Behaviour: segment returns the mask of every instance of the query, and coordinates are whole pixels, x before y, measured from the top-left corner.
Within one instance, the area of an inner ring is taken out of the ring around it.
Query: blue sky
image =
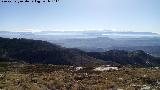
[[[160,0],[61,0],[57,3],[39,3],[41,4],[35,3],[21,3],[19,4],[15,3],[9,4],[11,3],[4,3],[0,2],[0,31],[5,31],[3,30],[12,31],[26,31],[57,30],[89,30],[96,29],[101,30],[105,29],[106,30],[129,31],[153,32],[157,32],[160,33]]]

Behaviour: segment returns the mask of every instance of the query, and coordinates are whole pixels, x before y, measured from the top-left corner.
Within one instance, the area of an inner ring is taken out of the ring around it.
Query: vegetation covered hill
[[[21,60],[27,63],[37,63],[48,64],[65,65],[80,65],[97,64],[104,63],[103,61],[95,59],[89,56],[88,56],[83,52],[77,49],[70,49],[64,48],[54,44],[49,43],[45,41],[38,40],[20,39],[14,39],[0,38],[0,57],[12,59],[17,60]]]
[[[101,59],[105,61],[110,61],[118,63],[122,65],[126,65],[139,66],[160,66],[160,58],[156,58],[148,54],[141,50],[133,51],[132,52],[120,50],[109,50],[111,51],[103,52],[89,52],[88,55],[98,59]]]
[[[141,50],[145,51],[145,52],[150,54],[156,57],[160,57],[160,46],[136,46],[134,47],[115,47],[114,49],[120,50],[133,51],[137,50]]]

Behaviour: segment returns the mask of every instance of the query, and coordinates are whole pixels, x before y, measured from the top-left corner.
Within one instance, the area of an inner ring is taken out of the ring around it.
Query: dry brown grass
[[[111,89],[112,90],[116,89],[133,90],[139,89],[145,86],[149,86],[153,89],[158,90],[160,90],[160,84],[158,84],[158,81],[160,81],[160,69],[150,68],[132,68],[124,67],[126,68],[121,68],[117,71],[112,70],[110,71],[106,71],[102,72],[94,71],[91,69],[82,70],[78,71],[75,70],[74,67],[66,66],[43,65],[25,65],[22,67],[16,66],[5,67],[6,69],[7,67],[6,72],[0,72],[0,89],[9,90],[56,90],[54,89],[63,90],[107,90]]]

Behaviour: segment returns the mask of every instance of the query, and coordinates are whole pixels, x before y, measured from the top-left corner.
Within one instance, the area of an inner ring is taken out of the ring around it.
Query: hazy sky
[[[15,3],[6,3],[6,4],[1,2],[3,0],[0,0],[0,32],[1,31],[7,30],[12,31],[29,31],[34,30],[32,31],[47,30],[80,30],[101,29],[127,31],[139,31],[156,32],[160,33],[160,0],[61,0],[57,3],[39,3],[41,4],[35,3],[19,3],[21,4]]]

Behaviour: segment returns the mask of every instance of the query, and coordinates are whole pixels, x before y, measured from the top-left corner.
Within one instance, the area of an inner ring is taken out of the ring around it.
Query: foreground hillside
[[[160,90],[160,70],[158,67],[152,68],[130,68],[128,67],[118,68],[118,70],[108,70],[101,72],[103,71],[94,71],[94,67],[84,67],[81,69],[76,69],[79,67],[68,66],[56,65],[58,66],[52,65],[38,65],[20,64],[22,65],[14,64],[13,65],[4,63],[0,65],[0,89],[3,90]]]

